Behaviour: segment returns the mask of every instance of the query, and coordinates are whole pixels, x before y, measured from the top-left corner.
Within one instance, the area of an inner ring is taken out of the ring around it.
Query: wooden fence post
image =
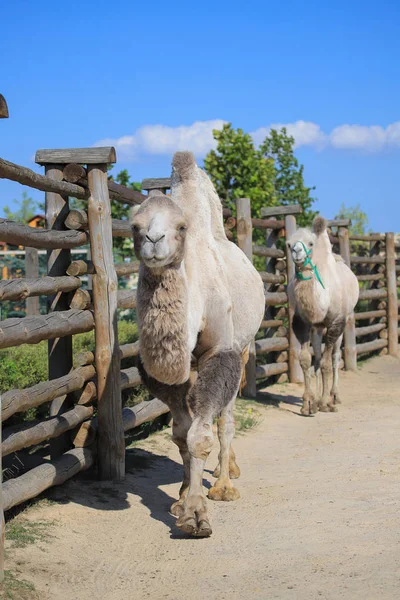
[[[33,279],[39,277],[39,261],[38,250],[30,247],[25,247],[25,277]],[[39,299],[38,295],[33,297],[28,297],[26,300],[26,316],[35,316],[40,314],[39,305]]]
[[[301,348],[300,344],[295,335],[293,329],[292,324],[294,313],[294,309],[291,305],[288,298],[289,336],[289,379],[291,383],[301,383],[305,380],[303,374],[299,360],[299,356]],[[296,231],[296,217],[293,215],[285,215],[285,237],[287,241]],[[295,268],[290,251],[286,248],[287,264],[287,285],[295,274]]]
[[[396,265],[395,240],[394,233],[390,232],[385,234],[386,242],[386,268],[387,290],[387,314],[388,336],[388,351],[390,355],[397,356],[398,350],[398,311],[397,288]]]
[[[49,380],[61,377],[69,373],[73,366],[72,347],[72,336],[48,340],[48,364]],[[46,192],[46,228],[57,230],[65,230],[64,222],[69,210],[68,197],[54,192]],[[47,272],[50,277],[65,276],[67,268],[71,262],[71,250],[48,250],[47,256],[48,266]],[[55,459],[69,449],[71,445],[68,433],[50,441],[51,458]],[[69,310],[68,293],[62,293],[48,298],[48,312]],[[72,402],[69,396],[62,396],[52,401],[50,408],[50,416],[55,416],[67,411],[70,407]],[[45,169],[46,176],[57,181],[63,181],[63,165],[55,164],[46,164]]]
[[[251,262],[253,262],[251,205],[249,198],[240,198],[236,200],[237,214],[237,239],[239,248],[243,251]],[[246,385],[243,391],[244,396],[252,398],[256,397],[257,390],[256,383],[256,356],[255,339],[250,344],[249,359],[246,368]]]
[[[118,343],[117,316],[117,293],[118,283],[113,260],[113,250],[111,208],[107,183],[107,164],[88,165],[88,182],[90,194],[88,205],[88,213],[91,254],[95,272],[93,276],[93,296],[95,323],[95,360],[97,376],[98,416],[98,454],[100,478],[106,480],[123,480],[125,473],[125,445],[122,418],[122,407],[120,373],[120,359]]]
[[[347,321],[344,333],[344,362],[346,370],[357,371],[357,366],[356,335],[355,328],[355,322],[354,311],[349,317]],[[351,269],[349,232],[347,227],[338,227],[338,232],[340,253],[346,265]]]

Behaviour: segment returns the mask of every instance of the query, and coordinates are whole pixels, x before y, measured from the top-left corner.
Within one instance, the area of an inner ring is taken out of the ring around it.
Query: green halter
[[[307,257],[305,262],[303,263],[302,267],[310,266],[321,286],[325,289],[325,287],[323,283],[319,274],[317,266],[313,264],[310,257],[311,251],[311,249],[307,250],[303,242],[300,242],[302,245]],[[312,276],[308,277],[305,277],[302,272],[296,269],[296,277],[300,280],[304,281],[313,279],[312,278]]]

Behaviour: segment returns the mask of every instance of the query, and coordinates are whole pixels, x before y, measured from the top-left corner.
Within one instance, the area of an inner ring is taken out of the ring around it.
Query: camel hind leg
[[[333,373],[333,382],[331,392],[331,403],[334,405],[341,404],[341,401],[339,395],[338,380],[339,382],[339,366],[341,354],[341,344],[343,337],[343,333],[335,343],[333,347],[332,359]]]
[[[343,335],[346,319],[344,318],[339,318],[330,325],[327,329],[326,339],[324,351],[321,363],[321,367],[323,383],[323,392],[322,397],[319,403],[319,410],[323,412],[336,412],[337,410],[329,388],[329,378],[332,371],[332,364],[337,364],[336,375],[334,374],[333,384],[337,386],[338,368],[340,352],[340,342]]]
[[[304,375],[305,385],[303,396],[303,405],[300,413],[306,416],[316,413],[318,410],[314,394],[312,392],[310,371],[312,360],[310,349],[310,334],[311,326],[303,321],[299,316],[295,314],[293,320],[293,329],[296,336],[301,345],[299,360]]]

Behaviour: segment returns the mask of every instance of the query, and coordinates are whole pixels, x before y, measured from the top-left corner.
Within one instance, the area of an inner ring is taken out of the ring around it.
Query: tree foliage
[[[294,154],[294,138],[288,135],[285,127],[278,131],[272,129],[260,146],[256,149],[252,137],[241,129],[234,129],[231,124],[225,124],[222,129],[213,131],[214,138],[217,142],[217,148],[208,153],[204,162],[204,167],[214,184],[219,195],[228,206],[235,210],[235,198],[248,197],[251,201],[253,217],[261,217],[261,207],[294,204],[301,204],[303,211],[298,220],[300,225],[310,225],[315,214],[311,209],[314,199],[311,195],[312,188],[305,186],[303,173],[304,167],[300,165]]]
[[[29,197],[26,191],[23,191],[21,199],[14,199],[13,202],[17,207],[15,211],[13,211],[7,206],[4,207],[4,213],[7,219],[17,222],[27,224],[32,217],[38,214],[38,212],[43,211],[43,206]]]
[[[346,207],[344,203],[342,203],[338,213],[335,217],[337,219],[351,219],[352,223],[349,229],[350,234],[357,235],[362,235],[368,233],[367,229],[368,225],[368,217],[366,213],[362,211],[360,205],[358,204],[352,207]]]

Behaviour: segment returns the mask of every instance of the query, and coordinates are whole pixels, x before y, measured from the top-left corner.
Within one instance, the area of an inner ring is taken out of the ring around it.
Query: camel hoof
[[[336,406],[331,404],[328,404],[328,408],[329,412],[338,412],[338,410]]]
[[[194,537],[208,537],[212,534],[212,530],[210,524],[207,519],[202,519],[198,521],[195,517],[191,516],[190,517],[177,519],[177,526],[185,533]]]
[[[224,486],[226,485],[220,487],[216,486],[211,487],[208,494],[208,498],[215,501],[234,501],[240,498],[240,494],[238,490],[232,486]]]
[[[319,405],[319,411],[322,412],[330,412],[330,410],[328,406],[326,405]]]
[[[318,411],[318,403],[313,403],[310,408],[310,414],[316,414]]]
[[[309,416],[311,414],[310,411],[309,407],[305,407],[303,406],[300,411],[303,416]]]
[[[184,512],[183,503],[183,501],[179,500],[178,500],[171,505],[170,510],[169,512],[174,516],[178,518],[182,516]]]

